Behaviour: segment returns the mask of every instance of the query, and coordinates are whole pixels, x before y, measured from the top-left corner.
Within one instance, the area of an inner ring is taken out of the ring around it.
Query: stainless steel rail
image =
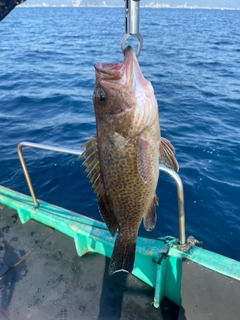
[[[18,150],[18,154],[20,161],[26,180],[28,187],[34,203],[34,207],[40,207],[36,197],[32,184],[24,158],[22,148],[26,147],[38,149],[55,152],[79,156],[82,154],[81,150],[77,151],[69,149],[64,148],[60,148],[46,145],[27,142],[20,142],[17,149]],[[185,231],[185,223],[184,200],[184,195],[182,182],[178,174],[172,170],[160,165],[159,170],[164,172],[168,174],[172,177],[176,184],[177,189],[178,205],[179,232],[179,236],[180,244],[185,244],[186,240]]]
[[[81,150],[77,151],[69,149],[55,147],[46,145],[33,143],[27,142],[20,142],[17,149],[20,162],[22,166],[27,183],[29,190],[33,200],[35,206],[39,208],[39,204],[35,195],[35,193],[32,184],[27,168],[23,154],[22,149],[23,147],[27,147],[50,151],[61,153],[74,155],[79,156],[82,154]]]
[[[183,185],[180,176],[174,171],[168,168],[161,165],[159,165],[159,170],[164,172],[171,176],[172,178],[175,182],[177,188],[178,208],[179,231],[179,236],[180,244],[184,244],[186,243],[185,224],[185,220],[184,201],[184,194]]]

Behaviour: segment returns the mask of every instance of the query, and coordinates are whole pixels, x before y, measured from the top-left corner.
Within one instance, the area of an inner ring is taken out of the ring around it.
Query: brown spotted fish
[[[118,232],[109,268],[109,274],[119,271],[132,272],[134,261],[137,235],[142,219],[146,230],[150,231],[154,229],[156,222],[156,208],[158,204],[156,190],[159,174],[159,157],[163,164],[178,172],[178,163],[174,156],[174,148],[168,140],[160,137],[160,130],[157,103],[152,86],[143,76],[133,49],[129,46],[124,51],[124,61],[120,63],[95,63],[96,81],[93,98],[96,120],[96,135],[91,137],[89,141],[84,144],[85,150],[82,156],[86,158],[83,164],[87,167],[88,177],[98,200],[99,210],[112,236]]]

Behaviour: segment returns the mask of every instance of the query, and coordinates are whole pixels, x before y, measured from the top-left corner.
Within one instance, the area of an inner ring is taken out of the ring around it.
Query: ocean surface
[[[240,260],[240,49],[240,34],[239,29],[240,11],[162,9],[164,10],[145,9],[141,10],[140,30],[145,40],[139,60],[144,76],[152,82],[158,102],[162,136],[170,140],[174,146],[180,167],[179,174],[183,182],[185,195],[186,233],[203,241],[203,247],[236,259]],[[124,33],[124,8],[23,8],[13,10],[0,24],[0,184],[23,193],[29,193],[17,155],[18,142],[26,141],[79,150],[82,143],[95,133],[95,119],[92,100],[95,79],[94,62],[119,62],[124,58],[120,48],[120,41]],[[79,157],[25,148],[24,153],[37,198],[100,220],[95,197],[81,165],[82,161]],[[173,181],[161,172],[157,192],[160,204],[157,209],[158,219],[156,229],[150,234],[141,228],[139,234],[150,237],[159,237],[167,235],[178,236],[176,188]]]

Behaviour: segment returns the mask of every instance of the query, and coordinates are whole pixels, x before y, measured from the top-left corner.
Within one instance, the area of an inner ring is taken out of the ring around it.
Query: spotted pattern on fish
[[[145,229],[149,231],[154,229],[156,222],[156,208],[158,204],[156,190],[159,174],[159,156],[164,164],[174,169],[178,169],[178,165],[174,155],[174,148],[167,139],[161,139],[157,103],[151,83],[144,78],[132,47],[127,47],[125,50],[123,63],[109,64],[95,63],[96,75],[96,81],[93,99],[97,129],[97,133],[84,145],[86,149],[82,155],[86,159],[84,163],[87,167],[88,176],[98,200],[100,212],[108,228],[112,235],[118,232],[109,268],[110,275],[119,270],[131,272],[133,268],[137,235],[140,224],[143,218]]]

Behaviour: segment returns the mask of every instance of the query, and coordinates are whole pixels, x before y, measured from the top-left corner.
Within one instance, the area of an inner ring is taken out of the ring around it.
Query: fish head
[[[118,118],[123,114],[127,114],[129,119],[133,119],[136,112],[139,112],[139,108],[144,108],[144,105],[149,105],[146,100],[149,99],[149,96],[154,97],[153,89],[150,82],[146,80],[142,74],[136,55],[132,47],[129,46],[124,49],[124,58],[123,62],[115,63],[97,63],[94,65],[96,72],[96,82],[93,96],[93,100],[96,117],[97,120],[102,120],[106,123],[114,122],[114,119]]]

